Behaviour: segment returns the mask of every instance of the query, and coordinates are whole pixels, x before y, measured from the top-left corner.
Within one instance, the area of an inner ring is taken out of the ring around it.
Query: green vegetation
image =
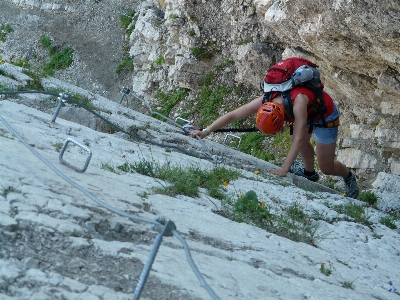
[[[172,196],[179,194],[185,195],[191,197],[197,197],[199,194],[199,188],[204,188],[208,191],[210,196],[216,198],[220,199],[224,197],[224,193],[221,189],[221,185],[223,185],[224,181],[234,180],[239,177],[239,173],[222,167],[217,167],[210,170],[203,170],[197,167],[189,167],[185,168],[181,166],[171,166],[169,162],[162,165],[149,160],[143,160],[131,164],[127,163],[117,167],[120,170],[126,172],[132,172],[134,171],[140,174],[160,179],[169,183],[170,184],[162,189],[157,189],[156,192]]]
[[[11,31],[12,33],[12,29],[10,25],[8,24],[0,24],[0,40],[1,42],[5,42],[6,41],[6,37]]]
[[[42,72],[44,76],[54,76],[55,70],[65,69],[71,65],[73,61],[73,49],[69,47],[66,47],[59,51],[56,50],[56,47],[52,46],[51,40],[47,36],[42,36],[40,40],[42,46],[46,48],[50,57],[50,61],[43,66]]]
[[[108,162],[105,163],[101,162],[101,164],[100,168],[111,172],[114,173],[118,174],[118,172],[116,171],[114,166],[113,166]]]
[[[248,133],[241,135],[242,141],[242,145],[239,150],[243,152],[266,161],[273,161],[278,164],[282,162],[285,159],[286,155],[290,148],[291,143],[290,138],[289,130],[285,130],[272,137],[267,137],[263,134],[257,131]]]
[[[121,27],[125,29],[126,30],[126,34],[129,35],[131,34],[135,26],[129,27],[133,20],[133,18],[136,13],[136,11],[134,10],[132,10],[128,12],[127,15],[120,15],[119,18],[121,23]]]
[[[27,60],[20,57],[16,58],[17,57],[11,57],[10,61],[15,65],[26,69],[30,67],[29,62]]]
[[[234,61],[227,58],[222,58],[222,63],[217,65],[216,67],[216,71],[220,71],[225,67],[231,66],[234,62]],[[242,86],[237,86],[234,91],[236,95],[238,93],[238,89],[242,88],[240,87]]]
[[[378,197],[373,193],[375,192],[369,191],[362,191],[361,193],[360,191],[358,198],[359,200],[367,203],[372,207],[376,207],[376,204],[378,200]]]
[[[191,52],[194,57],[199,60],[204,59],[208,59],[212,57],[212,53],[205,48],[200,46],[196,46],[191,49]]]
[[[324,185],[332,189],[334,189],[334,188],[336,181],[331,177],[327,177],[324,179],[319,181],[319,183]]]
[[[78,237],[79,236],[77,232],[74,230],[70,233],[71,238],[72,237]]]
[[[342,286],[349,289],[354,289],[354,285],[352,284],[356,281],[359,276],[357,278],[350,282],[351,281],[346,281],[342,282]]]
[[[130,57],[129,53],[129,49],[128,42],[125,42],[122,47],[123,51],[123,57],[122,62],[119,63],[116,68],[116,73],[120,73],[123,71],[130,71],[134,69],[133,59]],[[119,18],[121,23],[121,27],[125,30],[125,34],[129,36],[130,36],[135,27],[134,21],[134,17],[136,13],[136,11],[135,10],[131,10],[125,15],[120,15]]]
[[[10,89],[5,85],[0,83],[0,91],[9,91]]]
[[[157,99],[158,99],[162,100],[161,104],[162,108],[159,112],[163,115],[168,117],[172,109],[179,103],[187,97],[188,93],[187,89],[180,88],[168,94],[160,91],[159,91],[153,96]]]
[[[324,267],[326,266],[322,263],[320,268],[320,272],[326,276],[327,276],[331,275],[332,271],[329,269]]]
[[[319,239],[324,238],[316,233],[320,227],[320,222],[314,220],[305,212],[303,207],[297,202],[288,207],[278,214],[271,213],[270,208],[265,205],[265,202],[259,200],[255,192],[250,190],[243,196],[236,200],[229,197],[222,201],[221,210],[216,213],[235,221],[248,223],[266,230],[267,231],[297,242],[303,242],[315,246]]]
[[[176,14],[170,14],[169,17],[171,19],[177,19],[179,16]]]
[[[30,90],[44,90],[44,88],[41,82],[40,76],[37,74],[27,69],[26,69],[22,72],[32,78],[32,80],[28,82],[28,83],[25,87],[25,89]]]
[[[47,49],[49,54],[52,55],[56,52],[55,47],[52,46],[52,42],[51,42],[50,38],[46,37],[47,36],[42,36],[40,40],[41,45]]]
[[[202,90],[201,90],[199,98],[197,100],[198,106],[196,107],[198,111],[202,116],[202,120],[197,124],[200,126],[205,126],[209,124],[219,117],[220,114],[219,111],[223,103],[224,97],[228,95],[233,91],[229,88],[223,85],[218,85],[215,89],[211,88],[207,86],[203,86]]]
[[[387,216],[381,217],[379,221],[382,224],[391,229],[397,229],[397,224],[396,226],[395,222],[397,218],[395,216],[389,215]]]
[[[356,204],[352,203],[347,203],[349,204],[335,205],[331,206],[328,204],[327,206],[339,213],[350,217],[351,219],[346,218],[346,220],[352,220],[358,223],[365,224],[363,225],[369,226],[373,223],[369,220],[370,216],[368,216],[365,212],[365,208]]]
[[[147,192],[139,192],[141,193],[137,193],[137,194],[139,197],[147,199],[149,195]],[[147,206],[151,206],[147,203],[144,203],[145,207],[147,204]],[[146,209],[146,208],[143,210],[147,211],[150,209]]]
[[[163,64],[165,61],[165,60],[164,56],[159,56],[154,62],[154,64],[159,65]]]
[[[354,287],[353,282],[345,281],[346,282],[342,282],[342,286],[349,289],[354,289]]]
[[[118,65],[116,69],[116,73],[119,73],[125,70],[127,71],[129,70],[133,70],[134,68],[133,60],[132,58],[128,56],[120,63]]]
[[[71,97],[80,107],[83,107],[92,110],[97,110],[97,106],[96,108],[89,99],[80,95],[81,94],[76,94]]]
[[[4,198],[7,197],[8,194],[13,193],[19,193],[20,191],[16,189],[16,188],[12,186],[7,186],[9,187],[3,188],[2,195]]]
[[[234,94],[236,98],[239,93],[245,94],[242,87],[231,88],[224,85],[217,85],[217,74],[213,72],[210,72],[206,74],[201,86],[201,89],[195,98],[191,99],[188,99],[189,93],[187,90],[181,88],[169,93],[165,93],[159,90],[154,96],[154,97],[161,100],[162,108],[159,112],[167,117],[173,108],[184,100],[188,100],[181,106],[186,109],[180,116],[185,119],[190,117],[197,120],[196,122],[197,126],[201,127],[207,125],[220,116],[220,110],[223,103],[226,99]],[[232,64],[232,61],[224,58],[220,66]],[[235,103],[236,107],[239,104]]]
[[[265,135],[260,133],[261,132],[249,132],[251,133],[246,133],[241,136],[242,140],[242,145],[240,149],[240,151],[254,156],[255,157],[268,161],[273,160],[275,159],[275,155],[268,151],[261,150],[263,147],[263,143],[265,139]]]
[[[224,98],[232,93],[232,89],[222,85],[213,85],[212,83],[215,77],[215,73],[211,72],[207,73],[203,82],[201,90],[198,97],[194,100],[190,101],[190,106],[191,110],[181,116],[185,118],[193,114],[201,116],[200,120],[197,122],[197,126],[201,127],[209,124],[213,121],[220,116],[219,111],[223,103]]]
[[[54,144],[51,145],[54,146],[56,151],[59,152],[62,148],[64,144],[61,142],[57,142]]]

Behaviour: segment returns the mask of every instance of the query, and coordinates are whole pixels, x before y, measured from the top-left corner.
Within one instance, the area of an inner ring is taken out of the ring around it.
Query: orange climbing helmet
[[[282,130],[284,123],[284,110],[282,106],[276,103],[270,102],[266,102],[261,105],[258,111],[256,119],[256,124],[260,131],[268,135],[273,135],[277,133]]]

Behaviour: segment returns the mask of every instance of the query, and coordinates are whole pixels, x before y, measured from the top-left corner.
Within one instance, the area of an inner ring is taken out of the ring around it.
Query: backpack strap
[[[290,91],[286,91],[284,92],[278,92],[282,96],[284,109],[286,115],[288,119],[293,120],[294,119],[293,108],[293,104],[292,99],[290,93]],[[262,102],[263,104],[267,102],[270,102],[273,94],[277,92],[266,92],[264,95]]]
[[[322,94],[323,87],[319,86],[317,88],[315,84],[303,84],[304,87],[312,91],[314,95],[314,99],[307,107],[307,112],[308,114],[307,119],[310,125],[308,131],[309,135],[313,132],[314,124],[314,120],[317,115],[319,115],[323,124],[317,127],[328,127],[324,116],[327,110],[323,97],[323,92]],[[289,120],[294,120],[293,106],[293,102],[290,94],[290,90],[282,92],[279,92],[282,97],[285,114]],[[265,92],[263,98],[262,103],[269,102],[271,101],[272,95],[277,92]],[[293,133],[293,123],[289,125],[290,129],[290,135],[294,134]]]
[[[283,101],[285,113],[290,120],[294,120],[293,106],[293,102],[290,93],[290,91],[284,91],[286,92],[282,92],[281,94]]]
[[[327,127],[327,125],[325,119],[325,113],[327,112],[327,108],[324,100],[322,90],[323,92],[323,87],[321,86],[316,87],[316,85],[314,84],[304,84],[303,86],[312,91],[314,95],[314,99],[311,104],[310,103],[307,107],[308,117],[308,121],[310,124],[309,128],[308,133],[312,133],[314,125],[314,120],[317,115],[319,115],[322,122],[323,123],[321,127]],[[311,112],[309,112],[311,108],[312,108]]]

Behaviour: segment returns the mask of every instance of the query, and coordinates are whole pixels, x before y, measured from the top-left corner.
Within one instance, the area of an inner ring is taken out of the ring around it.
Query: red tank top
[[[314,95],[312,91],[306,88],[301,86],[298,86],[293,88],[290,92],[291,98],[293,103],[298,95],[300,94],[304,94],[308,99],[308,105],[310,105],[314,100]],[[326,117],[332,114],[334,109],[334,104],[333,100],[330,96],[330,95],[323,91],[323,96],[327,111],[324,117]],[[322,118],[319,115],[315,116],[314,121],[320,120]],[[288,120],[285,113],[285,121],[289,122],[293,122],[294,120]],[[276,96],[274,94],[272,98],[274,98],[279,95],[279,93],[276,93]]]

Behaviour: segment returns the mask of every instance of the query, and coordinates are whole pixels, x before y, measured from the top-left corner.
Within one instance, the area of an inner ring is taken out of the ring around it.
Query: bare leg
[[[318,164],[322,172],[327,175],[340,176],[346,178],[349,176],[349,172],[345,165],[339,161],[335,161],[335,155],[336,143],[330,144],[323,144],[317,143],[316,150]]]
[[[304,140],[301,146],[300,150],[300,154],[302,158],[305,170],[310,172],[314,171],[314,153],[315,155],[314,148],[310,141],[310,139],[312,135],[307,132],[305,136],[304,135]]]

